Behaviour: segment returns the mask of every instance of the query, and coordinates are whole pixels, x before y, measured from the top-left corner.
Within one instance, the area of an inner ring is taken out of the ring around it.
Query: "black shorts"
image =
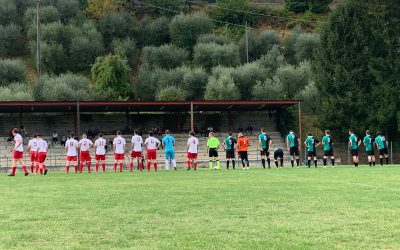
[[[268,149],[261,149],[261,156],[265,156],[269,157],[269,153],[270,154]]]
[[[217,149],[213,148],[210,148],[209,151],[209,157],[218,157],[218,153]]]
[[[238,154],[239,154],[239,158],[243,160],[248,160],[248,152],[246,151],[239,151]]]
[[[324,151],[324,156],[334,156],[334,153],[332,148],[329,150]]]
[[[367,155],[370,156],[374,156],[374,151],[372,150],[370,151],[366,151]]]
[[[279,158],[283,159],[284,153],[282,149],[277,149],[279,150],[275,150],[274,153],[274,158],[275,160]]]
[[[232,149],[228,149],[230,150],[226,150],[226,158],[229,159],[235,159],[235,151]]]
[[[307,157],[316,157],[316,151],[307,151]]]
[[[388,155],[388,151],[387,148],[382,148],[384,149],[379,149],[379,154],[380,156],[384,155]]]
[[[358,156],[358,149],[351,149],[351,156]]]
[[[299,151],[298,147],[294,146],[295,147],[290,147],[290,155],[293,156],[299,156]]]

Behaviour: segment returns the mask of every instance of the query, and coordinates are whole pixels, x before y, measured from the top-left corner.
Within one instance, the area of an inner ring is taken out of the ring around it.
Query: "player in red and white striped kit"
[[[82,173],[84,164],[86,164],[88,169],[88,173],[91,173],[91,158],[89,149],[92,147],[93,143],[90,139],[88,139],[86,134],[84,134],[83,133],[82,138],[78,143],[80,150],[80,173]]]
[[[190,137],[189,138],[187,142],[187,170],[190,170],[191,166],[191,162],[193,161],[193,166],[194,170],[197,170],[197,164],[198,150],[199,142],[198,138],[195,137],[195,134],[192,130],[189,134]]]
[[[47,142],[43,139],[41,134],[37,134],[37,141],[38,145],[37,154],[37,162],[40,170],[40,174],[44,173],[44,175],[46,175],[48,171],[46,166],[44,163],[47,157],[47,152],[48,146]]]
[[[26,166],[23,159],[23,141],[22,137],[19,133],[19,130],[16,128],[15,127],[12,131],[12,135],[14,136],[14,141],[13,156],[13,160],[11,172],[8,176],[15,176],[17,164],[18,163],[21,165],[26,176],[29,174],[27,170]]]
[[[65,146],[67,152],[66,167],[66,171],[67,175],[69,173],[70,165],[71,163],[74,167],[75,171],[75,173],[77,173],[78,167],[77,157],[78,141],[74,139],[74,134],[71,134],[68,140],[66,141]]]
[[[31,164],[30,169],[32,174],[34,172],[35,167],[37,167],[35,172],[36,174],[38,173],[37,156],[38,142],[37,137],[37,133],[36,135],[35,133],[33,138],[29,140],[27,148],[28,153],[29,152]]]
[[[156,151],[159,147],[161,143],[158,139],[154,137],[154,135],[153,131],[149,131],[149,137],[145,140],[144,145],[146,146],[147,150],[146,159],[147,157],[147,168],[149,172],[152,163],[154,166],[154,170],[157,171]]]
[[[99,138],[95,141],[94,145],[95,149],[95,153],[96,167],[95,165],[96,172],[98,172],[99,166],[101,163],[103,172],[105,172],[106,165],[105,161],[106,159],[106,155],[105,157],[106,152],[105,147],[107,142],[106,141],[103,137],[103,135],[104,134],[100,133],[98,135]]]
[[[126,143],[125,139],[121,136],[121,131],[117,131],[117,137],[113,139],[114,158],[115,159],[114,166],[114,172],[116,172],[117,168],[117,164],[121,165],[120,166],[120,172],[124,171],[123,170],[124,159],[125,151],[125,147]]]
[[[141,163],[142,155],[142,148],[143,140],[138,131],[134,131],[134,136],[133,136],[131,141],[132,143],[132,147],[130,163],[130,171],[133,171],[133,162],[135,158],[137,159],[137,163],[141,172],[143,170],[142,161]]]

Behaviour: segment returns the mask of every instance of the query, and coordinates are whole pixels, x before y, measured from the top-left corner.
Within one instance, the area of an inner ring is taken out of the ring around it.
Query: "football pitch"
[[[298,169],[264,169],[210,171],[201,169],[196,172],[183,170],[167,172],[163,171],[154,172],[71,174],[49,172],[47,176],[23,176],[20,171],[16,177],[0,176],[0,249],[119,249],[123,248],[144,249],[356,249],[400,249],[400,166],[372,167],[362,166],[358,168],[349,167]]]

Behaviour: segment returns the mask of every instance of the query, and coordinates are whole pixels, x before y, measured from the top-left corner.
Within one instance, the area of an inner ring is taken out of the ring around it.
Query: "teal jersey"
[[[289,147],[295,147],[297,145],[295,141],[296,138],[294,134],[293,133],[289,133],[287,136],[287,141],[289,141]]]
[[[366,135],[363,139],[363,141],[366,151],[373,151],[373,141],[371,136],[370,135]]]
[[[261,148],[264,149],[268,150],[269,148],[269,143],[270,139],[268,135],[264,133],[261,133],[258,138],[259,138],[259,139],[261,142]]]
[[[378,146],[379,149],[384,149],[386,147],[385,142],[384,136],[383,138],[380,134],[379,137],[378,135],[375,139],[375,142]]]
[[[307,151],[309,152],[313,152],[315,149],[315,141],[313,136],[308,136],[305,141],[307,147]]]
[[[171,135],[167,135],[162,139],[162,143],[163,141],[165,151],[174,151],[174,145],[175,139]]]
[[[324,145],[324,151],[330,151],[332,148],[332,141],[330,135],[325,135],[322,139],[322,141]]]
[[[349,140],[351,143],[351,149],[358,149],[358,143],[357,145],[358,140],[356,135],[355,134],[351,134],[349,138]]]
[[[227,137],[226,137],[224,141],[225,141],[226,149],[227,150],[233,150],[235,148],[235,144],[237,143],[236,139],[233,138],[229,136]]]

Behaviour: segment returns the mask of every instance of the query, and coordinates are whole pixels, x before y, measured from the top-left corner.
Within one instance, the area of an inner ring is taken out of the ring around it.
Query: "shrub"
[[[40,24],[45,24],[59,21],[61,16],[59,11],[58,11],[56,7],[52,6],[41,6],[39,10],[40,20]],[[36,24],[36,7],[30,7],[25,11],[23,19],[24,26],[26,29],[30,27],[35,24]]]
[[[32,91],[27,84],[28,83],[14,83],[7,86],[0,86],[0,101],[34,101],[34,99]]]
[[[309,0],[284,0],[284,4],[285,8],[289,10],[297,13],[301,12],[305,12],[309,8],[308,3]]]
[[[3,60],[0,60],[0,85],[9,85],[10,83],[17,82],[22,82],[26,81],[26,79],[27,71],[25,66],[21,61],[17,60],[14,60],[7,59]]]
[[[118,54],[126,58],[128,63],[131,68],[136,68],[139,62],[139,53],[134,40],[130,38],[126,38],[122,40],[118,39],[113,41],[112,46],[112,50],[114,54]]]
[[[186,66],[182,66],[184,67],[177,68],[176,70],[181,77],[180,78],[179,86],[180,86],[186,91],[188,100],[202,100],[202,99],[204,95],[205,87],[208,81],[208,75],[206,71],[202,68],[197,67],[193,68],[190,68]]]
[[[275,31],[269,30],[265,30],[259,35],[254,31],[249,31],[247,38],[248,42],[248,46],[249,62],[259,59],[262,55],[266,54],[274,45],[280,45],[280,39],[279,34]],[[246,49],[246,36],[245,33],[239,43],[240,45],[240,51],[242,62],[246,62],[247,58]]]
[[[210,33],[211,34],[204,34],[199,36],[197,42],[197,44],[202,43],[214,43],[219,45],[223,45],[231,43],[231,42],[227,37],[220,35],[218,35]]]
[[[0,0],[0,25],[7,25],[11,23],[16,23],[18,22],[18,18],[17,7],[15,1],[5,0]]]
[[[24,38],[22,34],[21,28],[17,25],[13,24],[10,24],[5,26],[1,25],[0,26],[0,56],[4,57],[13,56],[17,56],[23,54],[24,50]]]
[[[266,69],[267,73],[267,75],[272,76],[276,71],[279,67],[285,64],[285,59],[278,46],[279,45],[274,45],[271,49],[271,50],[267,52],[267,54],[262,56],[258,61],[260,65],[261,66]]]
[[[160,46],[169,43],[170,41],[169,27],[170,19],[162,16],[158,18],[153,21],[148,17],[144,17],[140,22],[138,26],[138,41],[140,46]]]
[[[200,44],[195,45],[194,52],[194,56],[193,62],[197,65],[201,66],[208,70],[211,70],[211,68],[219,65],[226,66],[236,66],[240,64],[239,53],[238,47],[234,44],[220,45],[214,43]]]
[[[251,99],[252,97],[252,89],[256,83],[256,82],[261,81],[265,81],[267,77],[267,73],[265,69],[257,62],[253,62],[253,63],[246,64],[241,66],[237,68],[232,72],[232,76],[241,93],[241,98],[245,100],[247,99]]]
[[[173,86],[167,86],[169,87],[161,88],[159,89],[156,96],[156,100],[159,101],[182,101],[186,99],[187,95],[186,91],[179,87]]]
[[[107,49],[110,49],[112,41],[116,39],[121,39],[132,36],[133,32],[133,28],[134,22],[133,18],[127,13],[121,13],[111,12],[101,18],[98,23],[98,29],[102,35],[104,40],[104,44]]]
[[[261,13],[261,9],[253,5],[247,0],[218,0],[215,8],[213,12],[213,17],[220,21],[238,24],[243,25],[247,21],[249,25],[253,25],[259,20],[257,15],[251,13]]]
[[[319,43],[319,35],[314,33],[303,33],[298,36],[296,41],[294,45],[295,49],[295,57],[297,61],[298,62],[302,62],[300,61],[312,59],[313,55],[315,49]]]
[[[66,69],[70,67],[66,53],[65,49],[61,44],[57,43],[51,43],[41,42],[41,59],[42,71],[51,74],[58,74],[62,73],[66,71]],[[31,53],[32,57],[36,62],[36,43],[31,41]]]
[[[210,77],[209,81],[206,87],[204,98],[206,100],[239,100],[240,98],[240,93],[238,87],[236,86],[232,77],[224,74],[224,75],[219,76],[218,78],[214,77]]]
[[[212,21],[208,20],[208,16],[203,13],[196,13],[192,15],[183,15],[181,14],[174,17],[171,22],[169,27],[171,38],[172,43],[180,47],[186,48],[191,50],[196,43],[198,37],[202,34],[210,33],[213,27]]]
[[[298,67],[290,65],[286,65],[279,68],[276,73],[275,78],[278,81],[282,84],[283,97],[291,99],[293,98],[302,90],[309,84],[312,78],[310,64],[307,62],[302,62]]]
[[[332,3],[332,0],[309,0],[310,4],[310,10],[314,13],[323,13],[329,11],[329,4]]]
[[[56,6],[60,14],[61,21],[66,22],[78,13],[80,9],[80,4],[78,0],[58,0]]]
[[[264,81],[259,81],[253,86],[252,91],[253,99],[256,100],[272,100],[281,99],[282,87],[279,82],[273,81],[272,79],[268,79]]]
[[[185,49],[179,48],[173,45],[163,45],[159,47],[144,47],[143,52],[143,59],[142,57],[143,62],[153,67],[157,67],[165,69],[169,69],[174,68],[181,66],[184,62],[188,60],[189,54]]]
[[[290,34],[285,37],[284,42],[284,56],[288,63],[292,64],[296,63],[296,59],[295,57],[296,51],[295,44],[299,35],[301,34],[301,28],[298,24],[296,27],[291,30]]]
[[[91,65],[95,62],[96,58],[103,53],[103,46],[101,40],[91,40],[84,36],[82,37],[74,37],[71,42],[70,51],[69,50],[71,64],[69,68],[74,71],[78,71],[85,70],[89,69]]]

